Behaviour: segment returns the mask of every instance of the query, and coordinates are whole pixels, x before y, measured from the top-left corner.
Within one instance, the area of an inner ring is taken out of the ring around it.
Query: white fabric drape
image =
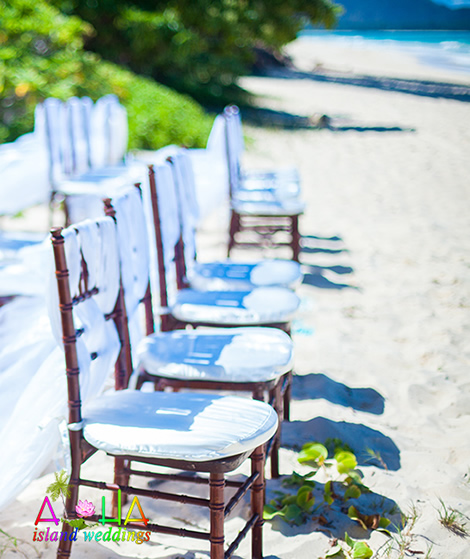
[[[64,355],[60,345],[62,336],[56,284],[51,249],[48,261],[50,273],[48,288],[49,325],[43,299],[29,300],[21,298],[0,310],[0,338],[8,343],[0,353],[0,388],[4,384],[5,391],[0,391],[0,404],[10,401],[10,407],[6,409],[0,405],[2,423],[0,430],[0,508],[7,506],[29,483],[39,475],[55,456],[64,457],[64,448],[58,449],[61,438],[59,426],[67,415],[67,396]],[[77,346],[80,370],[80,385],[82,402],[87,402],[102,392],[111,377],[120,346],[114,322],[103,317],[114,309],[119,287],[119,265],[116,228],[112,218],[103,218],[95,222],[86,222],[64,230],[65,248],[72,297],[77,295],[81,272],[80,259],[83,254],[90,272],[90,286],[99,288],[99,296],[87,300],[74,307],[74,326],[81,334],[77,341]],[[3,330],[4,323],[15,328],[16,336]],[[15,323],[15,316],[23,318]],[[17,390],[17,383],[21,383],[21,390]],[[17,372],[20,376],[11,382]]]

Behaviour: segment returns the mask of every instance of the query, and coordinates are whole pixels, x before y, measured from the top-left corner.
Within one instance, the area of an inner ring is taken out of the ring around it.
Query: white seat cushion
[[[244,290],[264,286],[274,286],[294,288],[300,281],[302,276],[299,263],[286,260],[267,260],[256,263],[244,263],[228,260],[205,263],[197,263],[190,269],[188,275],[191,286],[199,290]]]
[[[283,331],[272,328],[257,328],[217,329],[160,333],[149,336],[142,341],[138,348],[139,366],[149,373],[172,379],[213,381],[218,382],[264,382],[278,378],[292,369],[293,345],[291,338]]]
[[[266,169],[242,169],[241,178],[244,181],[255,179],[265,181],[275,181],[282,186],[283,183],[288,182],[294,182],[300,185],[300,176],[296,167],[287,167],[286,168]]]
[[[298,176],[281,175],[269,173],[256,173],[244,174],[241,178],[236,193],[236,198],[250,200],[250,196],[259,195],[263,194],[268,195],[272,198],[281,200],[287,198],[300,197],[300,184]],[[260,199],[270,199],[265,197]]]
[[[258,325],[289,322],[293,317],[299,305],[300,301],[296,294],[288,289],[276,287],[255,288],[251,291],[198,291],[191,289],[185,289],[177,293],[177,301],[171,308],[172,314],[179,320],[190,323],[205,323],[217,325]]]
[[[245,201],[234,198],[231,202],[232,208],[238,213],[242,215],[265,216],[292,216],[302,214],[305,209],[305,202],[295,197],[279,201]]]
[[[129,390],[110,393],[97,399],[83,410],[85,439],[95,447],[112,455],[126,455],[203,462],[237,455],[252,450],[269,440],[277,430],[278,420],[276,412],[268,404],[250,399],[228,396],[211,396],[204,394],[192,394],[155,392],[149,393]]]
[[[75,176],[65,178],[57,185],[55,185],[55,189],[67,195],[79,195],[104,193],[109,196],[113,194],[116,189],[121,188],[130,184],[141,181],[145,174],[145,166],[137,162],[127,165],[123,165],[94,169]]]

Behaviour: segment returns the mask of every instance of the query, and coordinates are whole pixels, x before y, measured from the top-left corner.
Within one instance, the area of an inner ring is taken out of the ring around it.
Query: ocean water
[[[397,49],[405,52],[415,57],[422,63],[443,69],[470,74],[470,31],[398,31],[389,30],[379,31],[375,30],[367,31],[336,31],[314,30],[309,29],[301,32],[300,37],[321,38],[325,40],[361,48],[388,49]]]

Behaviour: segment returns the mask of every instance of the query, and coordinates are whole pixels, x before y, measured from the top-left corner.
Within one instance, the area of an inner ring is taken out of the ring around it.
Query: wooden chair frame
[[[232,203],[231,204],[230,213],[229,240],[227,253],[229,257],[232,250],[237,247],[258,247],[272,248],[287,246],[291,248],[293,261],[299,262],[301,247],[300,248],[299,217],[302,212],[291,215],[287,213],[275,215],[264,213],[242,213],[236,210]],[[236,185],[240,179],[240,163],[235,155],[232,137],[229,132],[229,120],[239,113],[238,107],[231,105],[224,109],[227,157],[229,176],[229,194],[231,202],[236,189]],[[257,237],[258,241],[238,240],[237,235],[252,231]],[[275,238],[278,233],[287,235],[289,240],[279,240]]]
[[[149,181],[151,201],[155,232],[158,266],[158,273],[160,289],[160,302],[162,309],[168,309],[168,294],[164,256],[164,251],[160,218],[158,196],[154,169],[154,165],[149,165]],[[161,331],[169,331],[177,329],[182,329],[188,326],[198,327],[203,326],[211,327],[215,326],[220,327],[233,328],[241,325],[228,323],[220,324],[216,324],[208,322],[186,322],[178,319],[172,315],[170,309],[161,314]],[[184,258],[184,248],[183,233],[181,229],[179,240],[174,248],[177,288],[180,290],[190,287],[185,279],[186,273],[186,266]],[[290,335],[291,331],[290,322],[282,322],[278,323],[273,323],[263,324],[263,326],[281,329]]]
[[[66,509],[68,518],[77,518],[75,507],[77,503],[80,486],[90,487],[112,491],[115,495],[119,490],[125,495],[132,494],[205,507],[210,509],[210,533],[152,524],[145,526],[148,531],[195,538],[210,542],[210,559],[226,559],[230,557],[247,533],[252,529],[252,559],[262,559],[262,537],[264,490],[264,466],[265,458],[263,445],[253,451],[224,459],[201,463],[179,460],[167,460],[133,456],[114,457],[121,467],[116,469],[114,484],[81,478],[81,465],[97,451],[83,436],[78,360],[76,343],[78,334],[75,328],[72,310],[74,305],[98,293],[98,288],[88,289],[86,264],[82,266],[81,291],[79,296],[72,299],[70,291],[68,271],[61,228],[52,230],[52,238],[62,327],[67,379],[69,436],[71,449],[71,463],[70,494],[66,501]],[[128,480],[131,475],[150,477],[209,485],[209,498],[205,499],[128,486]],[[115,388],[119,390],[126,387],[128,375],[127,343],[128,337],[123,292],[121,287],[114,311],[105,318],[114,320],[122,346],[115,367]],[[251,516],[243,529],[224,553],[224,519],[249,490],[251,491]],[[168,467],[190,472],[209,472],[209,478],[199,478],[184,474],[157,474],[133,469],[130,464],[135,461],[141,463]],[[235,470],[247,457],[251,457],[252,473],[245,482],[225,480],[225,473]],[[59,542],[57,557],[63,559],[70,556],[72,543],[69,537]],[[227,504],[224,499],[224,486],[237,488],[236,493]],[[70,536],[73,529],[68,523],[63,523],[62,529]],[[140,529],[142,525],[130,522],[126,527]],[[93,521],[99,521],[100,517],[95,515],[88,518]]]
[[[227,389],[234,390],[238,389],[252,392],[255,399],[263,399],[264,390],[269,392],[269,400],[278,413],[280,419],[290,420],[290,404],[291,398],[292,370],[281,377],[282,383],[280,387],[273,381],[269,383],[232,383],[229,389],[227,383],[220,383],[227,388],[215,387],[213,382],[191,381],[193,388],[215,389],[220,390]],[[155,174],[153,165],[149,165],[149,183],[156,242],[160,296],[160,305],[162,309],[168,309],[168,295],[164,255],[164,251]],[[183,329],[188,325],[196,328],[202,326],[217,326],[231,328],[239,326],[238,324],[231,324],[215,325],[211,323],[196,322],[188,323],[179,320],[172,315],[170,311],[164,311],[160,317],[161,332],[171,331],[177,329]],[[183,233],[181,229],[179,239],[175,249],[175,264],[178,289],[183,289],[187,287],[184,248]],[[271,323],[263,326],[277,328],[284,331],[291,336],[290,323]],[[275,456],[272,473],[278,477],[277,453],[280,446],[280,439],[274,443],[273,452]],[[169,379],[159,378],[159,386],[169,385]],[[144,382],[152,380],[148,376],[143,375]],[[171,156],[168,161],[171,163]]]
[[[279,451],[281,443],[281,423],[283,419],[290,420],[290,409],[292,378],[292,370],[278,378],[265,382],[222,382],[184,379],[173,379],[149,373],[144,370],[138,374],[136,388],[140,390],[145,382],[151,382],[156,390],[163,390],[167,388],[178,390],[185,388],[214,391],[228,390],[246,392],[251,392],[255,400],[268,401],[277,412],[279,419],[279,428],[275,436],[269,442],[266,447],[266,453],[271,459],[271,477],[279,478]],[[158,197],[153,166],[149,166],[149,180],[155,231],[161,308],[168,309],[168,295],[166,279],[163,243],[158,201]],[[175,249],[175,262],[180,285],[185,274],[184,249],[182,233]],[[152,305],[152,298],[149,281],[145,303],[146,331],[147,335],[154,333],[154,321]],[[172,315],[163,313],[160,317],[162,333],[185,328],[186,324],[175,319]],[[115,212],[110,199],[104,199],[106,215],[115,217]],[[190,323],[195,327],[205,325],[200,323]],[[268,325],[274,328],[278,325]],[[284,324],[284,331],[288,330]]]

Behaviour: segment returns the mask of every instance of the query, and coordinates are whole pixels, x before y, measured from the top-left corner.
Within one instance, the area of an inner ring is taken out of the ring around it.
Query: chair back
[[[229,180],[230,196],[233,196],[239,188],[240,175],[241,157],[244,150],[244,145],[241,121],[240,112],[237,106],[232,105],[225,108],[224,111],[226,137],[227,157],[229,176]]]
[[[53,188],[64,179],[95,169],[116,165],[123,161],[127,149],[128,135],[127,113],[115,95],[108,95],[99,99],[94,105],[89,97],[73,97],[65,102],[54,98],[49,98],[37,106],[35,112],[35,133],[45,138],[49,153],[50,181]]]
[[[70,138],[66,107],[64,103],[58,99],[53,98],[49,98],[35,108],[35,133],[44,138],[47,146],[49,158],[49,178],[52,186],[56,185],[63,177],[72,174],[73,170],[72,159],[72,143]]]
[[[128,122],[126,109],[120,103],[118,98],[114,95],[110,94],[98,99],[94,106],[90,126],[92,133],[90,139],[92,158],[91,164],[92,168],[101,168],[118,164],[124,160],[127,149],[128,141]]]
[[[105,211],[107,215],[115,217],[116,221],[118,238],[118,245],[122,284],[124,293],[125,307],[130,333],[131,347],[136,347],[143,335],[139,313],[140,303],[144,303],[145,307],[146,335],[154,333],[154,329],[149,278],[149,272],[151,265],[148,228],[147,223],[148,217],[145,213],[140,186],[138,184],[114,198],[105,200]]]
[[[93,103],[91,99],[87,97],[80,98],[76,97],[72,97],[65,102],[67,123],[69,130],[71,154],[72,174],[78,174],[86,172],[91,166],[90,132],[89,128],[93,109]]]
[[[179,220],[180,232],[184,245],[184,257],[188,267],[196,259],[196,233],[200,215],[196,192],[195,178],[190,158],[186,150],[182,149],[169,158],[172,166],[173,174],[173,185],[176,195],[179,212]]]
[[[161,312],[165,313],[168,309],[169,299],[172,295],[175,287],[179,288],[183,287],[181,281],[184,274],[184,260],[182,234],[182,220],[183,216],[178,204],[174,175],[170,164],[167,160],[164,164],[149,167],[149,187],[150,205],[152,212],[150,221],[153,225],[151,235],[154,235],[155,243],[155,250],[151,249],[158,274],[157,278],[151,276],[152,289],[153,293],[160,293]],[[162,314],[161,322],[162,330],[166,329],[167,318]]]
[[[55,281],[50,282],[48,297],[49,314],[53,331],[58,343],[64,348],[68,391],[69,423],[79,426],[75,429],[80,431],[81,413],[81,402],[98,396],[115,370],[115,389],[125,388],[128,376],[126,357],[126,348],[122,343],[125,328],[122,291],[120,287],[119,260],[116,225],[112,218],[104,217],[94,221],[89,220],[65,229],[52,230],[52,241],[55,265]]]

